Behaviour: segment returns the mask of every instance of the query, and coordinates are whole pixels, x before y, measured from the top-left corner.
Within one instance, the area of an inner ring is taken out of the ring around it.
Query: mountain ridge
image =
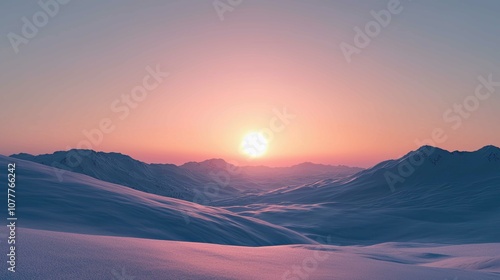
[[[65,153],[76,152],[85,156],[85,153],[100,154],[113,155],[117,155],[127,157],[148,165],[170,165],[180,167],[192,165],[204,165],[208,164],[213,165],[230,165],[236,167],[263,167],[276,169],[285,168],[299,167],[304,166],[314,166],[345,167],[365,169],[360,167],[341,164],[327,164],[317,163],[306,161],[300,163],[294,164],[287,166],[278,166],[256,165],[236,165],[227,161],[222,158],[210,158],[200,161],[189,161],[182,164],[167,163],[157,162],[153,162],[149,163],[135,158],[129,155],[118,152],[111,152],[99,151],[88,149],[70,149],[68,150],[60,150],[49,153],[33,154],[22,152],[16,153],[9,155],[5,155],[5,156],[17,158],[27,158],[47,156],[56,154],[61,153]]]
[[[271,189],[290,184],[301,184],[300,180],[304,174],[312,174],[310,181],[332,177],[352,175],[362,169],[353,167],[320,165],[314,164],[297,165],[290,167],[273,167],[235,166],[220,158],[210,159],[200,162],[189,162],[182,165],[142,162],[122,153],[108,152],[80,149],[72,149],[67,151],[57,151],[51,154],[32,155],[27,153],[14,154],[9,157],[32,161],[67,171],[71,171],[83,174],[108,182],[119,184],[150,193],[191,201],[196,200],[199,193],[205,194],[208,185],[218,185],[217,199],[222,199],[228,196],[234,196],[242,192],[256,192],[266,189]],[[61,181],[65,171],[58,171]],[[206,199],[208,195],[204,195],[206,201],[212,199]]]
[[[168,197],[143,192],[117,184],[102,181],[80,173],[68,172],[64,181],[59,181],[49,166],[28,161],[0,156],[0,163],[5,166],[14,161],[16,165],[16,173],[21,180],[16,181],[16,200],[21,206],[18,211],[23,218],[23,227],[28,228],[99,235],[146,238],[248,246],[260,246],[286,244],[315,244],[316,242],[290,230],[255,218],[241,216],[226,210]],[[7,173],[1,173],[0,178],[7,180]]]
[[[247,195],[238,199],[221,201],[218,206],[249,216],[287,227],[310,238],[332,234],[335,241],[343,245],[361,244],[366,245],[384,242],[405,242],[409,241],[447,243],[500,242],[500,237],[496,233],[500,227],[500,160],[491,160],[491,155],[500,154],[498,147],[488,147],[472,152],[449,152],[438,148],[427,156],[422,150],[413,151],[397,159],[385,161],[342,180],[332,181],[326,180],[295,187],[287,187],[258,196]],[[422,156],[423,160],[413,160],[414,165],[409,159],[413,157]],[[393,187],[388,178],[397,181]]]

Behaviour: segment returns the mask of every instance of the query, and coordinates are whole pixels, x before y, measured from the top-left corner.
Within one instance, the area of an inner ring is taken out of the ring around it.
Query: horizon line
[[[148,162],[138,159],[126,154],[120,152],[112,151],[107,151],[88,149],[83,149],[74,148],[67,150],[57,150],[51,153],[32,154],[24,152],[16,153],[4,156],[8,157],[12,157],[18,155],[39,156],[52,155],[56,153],[67,153],[73,151],[80,151],[109,154],[117,154],[129,157],[134,160],[147,164],[156,164],[173,165],[179,167],[191,163],[201,163],[209,161],[217,160],[221,160],[228,164],[239,167],[256,167],[279,168],[288,168],[296,166],[303,164],[308,164],[328,166],[339,167],[346,167],[353,168],[368,169],[386,161],[399,159],[398,158],[394,158],[382,160],[375,164],[369,167],[354,166],[343,164],[331,164],[317,163],[309,161],[303,161],[296,164],[289,165],[285,166],[270,166],[262,164],[256,165],[238,165],[219,157],[208,158],[204,160],[198,161],[187,161],[181,164],[168,163],[164,162]],[[490,144],[488,144],[476,150],[471,151],[461,150],[455,150],[451,151],[440,147],[429,145],[424,145],[415,150],[411,150],[405,153],[400,158],[404,157],[409,154],[429,147],[435,149],[441,150],[449,153],[453,153],[457,152],[462,153],[472,153],[477,152],[486,148],[492,147],[500,150],[500,147]]]

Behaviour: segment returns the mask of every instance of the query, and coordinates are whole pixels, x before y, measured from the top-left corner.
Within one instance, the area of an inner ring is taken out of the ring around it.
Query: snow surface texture
[[[220,194],[210,206],[144,192],[153,189],[162,190],[161,183],[150,189],[155,175],[150,166],[119,154],[112,154],[116,159],[110,162],[109,155],[96,153],[82,170],[96,172],[92,176],[66,171],[62,181],[57,175],[58,169],[21,159],[40,161],[39,157],[18,154],[17,159],[0,156],[0,167],[15,161],[17,165],[17,196],[19,224],[18,243],[19,250],[17,279],[310,279],[454,279],[500,279],[500,149],[490,146],[475,152],[452,152],[426,147],[412,152],[397,160],[385,161],[370,169],[351,175],[332,176],[331,170],[326,170],[324,178],[314,182],[323,167],[312,165],[314,175],[307,177],[308,164],[298,166],[299,170],[257,168],[251,171],[253,179],[263,183],[275,170],[285,181],[298,179],[298,183],[276,189],[275,183],[250,193],[234,188]],[[173,180],[164,186],[189,193],[200,183],[207,182],[206,173],[221,167],[225,162],[213,160],[174,168],[175,174],[162,171]],[[420,156],[424,159],[413,171],[392,189],[386,182],[387,171],[398,175],[400,166]],[[111,183],[130,180],[142,184],[138,187],[129,182],[127,186]],[[306,172],[301,180],[285,174],[300,173],[299,169]],[[246,177],[246,169],[235,182],[250,182]],[[4,269],[0,274],[0,280],[12,275]],[[0,173],[0,181],[7,181],[5,173]],[[0,262],[6,263],[6,255],[2,253]],[[144,181],[140,174],[150,174]],[[144,169],[137,174],[132,168]]]
[[[254,280],[292,280],[303,279],[326,280],[485,280],[500,279],[500,244],[485,244],[448,246],[390,243],[366,247],[343,247],[327,245],[294,245],[263,247],[244,247],[210,244],[74,234],[26,229],[20,229],[19,234],[19,266],[14,278],[5,271],[0,272],[0,279],[49,279],[54,280],[65,279],[97,279],[134,280],[151,279],[187,280],[222,280],[231,279]]]

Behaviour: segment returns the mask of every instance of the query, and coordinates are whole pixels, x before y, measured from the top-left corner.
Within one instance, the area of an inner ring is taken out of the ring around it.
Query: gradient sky
[[[353,44],[356,26],[363,28],[373,18],[369,11],[386,9],[388,1],[271,1],[245,0],[221,20],[210,1],[73,1],[60,8],[27,44],[21,44],[16,55],[9,40],[8,33],[21,34],[23,16],[31,19],[41,8],[36,1],[0,1],[0,35],[0,85],[0,155],[24,152],[38,154],[74,148],[86,138],[81,131],[96,129],[102,119],[109,118],[115,127],[113,132],[104,134],[102,142],[91,147],[96,150],[121,152],[147,162],[183,163],[217,157],[243,164],[290,165],[305,161],[362,166],[367,167],[385,159],[394,158],[418,147],[414,140],[430,138],[435,128],[442,128],[448,138],[437,146],[451,150],[475,150],[487,144],[500,145],[500,87],[486,100],[456,129],[443,119],[443,113],[472,95],[479,83],[478,76],[492,75],[494,81],[500,81],[500,1],[401,1],[402,8],[360,54],[353,55],[351,63],[347,62],[339,46],[343,42]],[[267,128],[275,115],[272,109],[284,109],[296,116],[282,131],[275,133],[265,157],[250,161],[240,154],[239,146],[245,133]],[[140,84],[147,73],[146,66],[157,66],[171,74],[123,119],[110,109],[111,104]]]

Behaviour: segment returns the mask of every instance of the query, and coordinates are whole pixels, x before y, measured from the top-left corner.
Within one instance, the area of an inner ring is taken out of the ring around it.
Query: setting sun
[[[253,132],[248,134],[244,137],[242,144],[241,142],[241,144],[242,152],[247,155],[251,157],[259,157],[265,154],[267,150],[268,143],[266,139],[261,132]]]

